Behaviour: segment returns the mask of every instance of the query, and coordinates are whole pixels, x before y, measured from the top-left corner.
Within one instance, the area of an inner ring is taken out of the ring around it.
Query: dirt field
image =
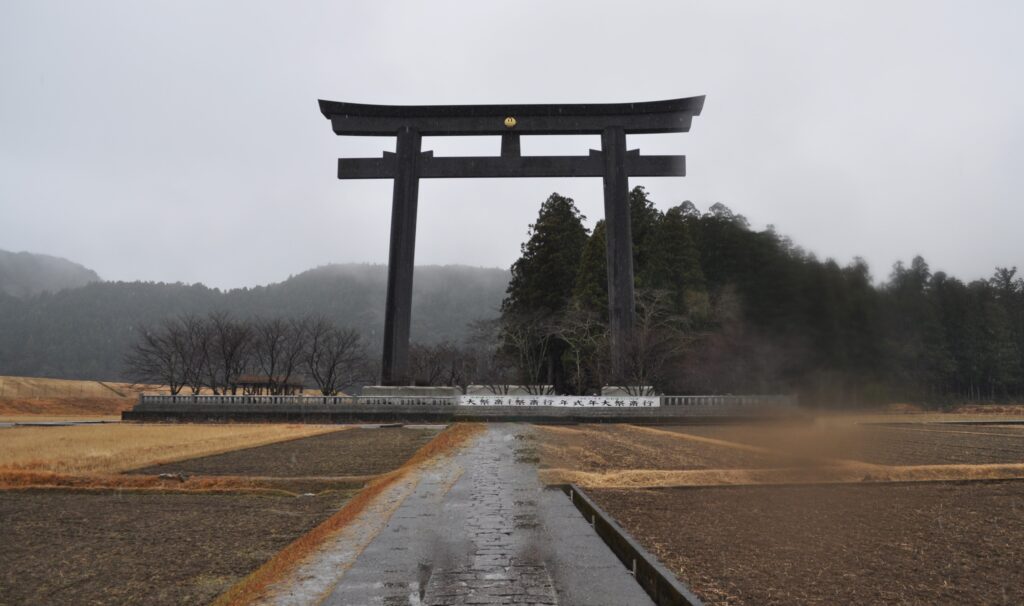
[[[351,494],[340,491],[311,497],[277,497],[234,495],[133,494],[129,493],[97,494],[54,491],[0,492],[0,517],[4,522],[3,538],[0,542],[0,604],[205,604],[271,557],[276,552],[338,510]]]
[[[666,427],[658,428],[685,434],[749,444],[805,457],[816,456],[860,461],[881,465],[930,465],[1024,463],[1024,425],[980,426],[941,424],[916,424],[893,426],[839,425],[835,426],[692,426]]]
[[[950,603],[1020,604],[1024,599],[1024,482],[968,483],[861,485],[802,487],[748,487],[628,490],[590,490],[596,501],[709,604],[827,604],[882,603],[919,604]]]
[[[650,431],[644,428],[627,425],[579,425],[575,426],[536,426],[536,433],[541,467],[549,469],[568,469],[593,472],[605,472],[626,469],[677,470],[756,468],[781,464],[785,461],[755,451],[728,447],[702,441],[691,440],[665,432]]]
[[[0,429],[0,469],[84,473],[110,473],[158,463],[222,452],[346,429],[336,425],[317,425],[251,424],[225,425],[105,424],[99,425],[56,427],[17,427]]]
[[[368,429],[353,428],[349,430],[260,447],[241,450],[168,464],[137,469],[134,473],[150,474],[167,473],[184,473],[190,475],[232,475],[286,477],[326,476],[334,477],[375,475],[395,469],[439,432],[435,429],[416,429],[394,428]]]

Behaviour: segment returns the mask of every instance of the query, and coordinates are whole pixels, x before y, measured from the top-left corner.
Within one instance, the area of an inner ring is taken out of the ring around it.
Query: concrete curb
[[[566,494],[599,536],[626,567],[632,571],[633,576],[657,606],[703,606],[703,602],[658,561],[656,557],[649,553],[605,512],[583,491],[576,484],[564,484],[557,486]]]

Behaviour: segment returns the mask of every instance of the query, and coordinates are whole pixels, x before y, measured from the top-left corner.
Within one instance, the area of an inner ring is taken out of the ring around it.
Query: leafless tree
[[[466,383],[485,385],[496,395],[508,394],[515,382],[516,370],[514,362],[501,346],[501,335],[502,323],[500,319],[478,320],[472,323],[466,345],[467,353],[471,361],[470,365],[471,373]]]
[[[464,387],[473,373],[473,359],[467,349],[448,340],[437,344],[412,344],[410,348],[410,366],[414,378],[417,384],[428,385],[459,386]]]
[[[177,395],[187,383],[186,361],[183,355],[185,348],[183,344],[184,338],[180,323],[174,319],[169,319],[159,323],[156,327],[144,329],[139,341],[133,344],[125,361],[128,372],[136,384],[154,384],[167,385],[172,395]]]
[[[198,395],[208,380],[208,374],[210,361],[212,333],[209,329],[209,324],[204,318],[191,314],[185,314],[178,319],[176,329],[180,332],[181,338],[174,341],[181,351],[180,355],[184,362],[185,382],[190,389],[193,395]]]
[[[649,387],[665,383],[667,372],[679,361],[687,342],[686,333],[681,329],[682,320],[669,312],[670,307],[668,296],[660,291],[638,292],[636,320],[632,336],[626,343],[626,353],[621,375],[614,379],[626,388],[628,392],[634,395],[647,395],[640,393]]]
[[[368,381],[373,378],[365,344],[357,330],[350,328],[339,328],[323,317],[319,317],[308,321],[304,354],[305,367],[323,395],[335,395],[345,386]]]
[[[253,330],[251,324],[235,320],[225,313],[217,312],[208,316],[208,329],[211,333],[210,344],[210,353],[208,357],[208,385],[214,393],[237,394],[238,380],[250,362],[251,346],[253,339]]]
[[[253,327],[253,337],[252,350],[254,364],[261,374],[266,375],[272,394],[279,394],[294,377],[301,364],[304,348],[304,340],[308,324],[306,319],[291,320],[278,317],[255,320]]]
[[[595,385],[599,387],[607,380],[609,365],[609,336],[607,327],[598,315],[579,306],[573,306],[561,316],[555,326],[556,335],[567,345],[567,350],[563,358],[569,375],[569,381],[575,393],[583,394]]]
[[[520,314],[518,315],[506,315],[503,319],[501,335],[503,344],[516,362],[516,366],[522,378],[522,383],[532,390],[539,389],[544,380],[546,368],[549,362],[549,351],[556,333],[554,324],[549,316],[540,314]]]

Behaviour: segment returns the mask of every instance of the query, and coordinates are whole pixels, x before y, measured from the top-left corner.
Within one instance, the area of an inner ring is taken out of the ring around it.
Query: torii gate
[[[626,150],[626,134],[689,132],[692,118],[701,113],[705,96],[651,102],[610,104],[415,106],[372,105],[319,100],[320,109],[337,135],[397,136],[396,153],[385,152],[381,158],[341,158],[338,163],[338,179],[394,179],[381,385],[409,385],[408,360],[419,178],[564,177],[603,177],[609,305],[613,365],[620,368],[632,333],[635,310],[628,180],[630,176],[685,176],[685,156],[641,156],[638,150]],[[601,151],[591,150],[588,156],[521,156],[520,135],[600,134]],[[422,136],[463,136],[467,135],[502,136],[500,157],[435,157],[432,151],[421,152]]]

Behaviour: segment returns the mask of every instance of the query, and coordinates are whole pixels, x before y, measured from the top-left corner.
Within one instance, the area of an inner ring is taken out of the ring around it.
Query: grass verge
[[[950,465],[886,466],[866,465],[861,467],[849,466],[822,468],[693,470],[624,470],[604,473],[579,471],[571,469],[546,469],[539,472],[542,481],[548,484],[575,483],[585,488],[606,489],[631,489],[681,487],[847,483],[869,483],[1009,480],[1024,479],[1024,464],[984,464],[980,465]]]

